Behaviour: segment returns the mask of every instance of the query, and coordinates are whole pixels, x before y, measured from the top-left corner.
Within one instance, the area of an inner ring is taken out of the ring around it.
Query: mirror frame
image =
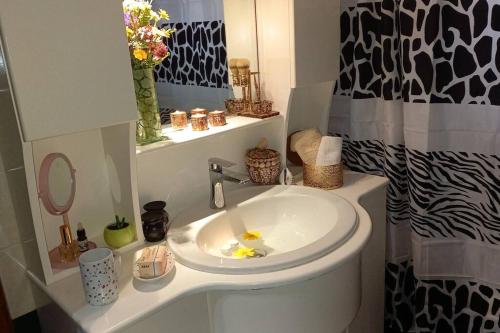
[[[45,157],[40,167],[39,178],[39,191],[38,195],[48,212],[53,215],[64,215],[69,211],[74,201],[76,190],[76,185],[75,172],[76,172],[67,156],[61,153],[51,153]],[[71,193],[65,205],[61,206],[57,205],[50,192],[49,177],[50,169],[54,161],[59,158],[63,159],[67,164],[70,170],[71,176]]]

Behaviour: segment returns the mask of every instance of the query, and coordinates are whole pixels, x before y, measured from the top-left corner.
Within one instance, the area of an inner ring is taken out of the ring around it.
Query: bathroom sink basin
[[[357,224],[357,216],[353,207],[344,199],[330,192],[306,187],[292,186],[257,186],[226,193],[227,207],[222,210],[210,210],[207,202],[200,203],[182,213],[173,220],[173,225],[168,234],[168,243],[179,262],[194,269],[215,273],[238,274],[259,273],[280,270],[300,265],[321,257],[343,244],[355,231]]]

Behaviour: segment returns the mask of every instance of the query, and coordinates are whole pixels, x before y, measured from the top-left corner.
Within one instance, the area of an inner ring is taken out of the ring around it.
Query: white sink
[[[290,186],[263,186],[261,187],[249,187],[226,193],[227,207],[219,211],[208,209],[208,202],[202,202],[174,218],[172,227],[168,234],[168,242],[178,261],[187,266],[198,270],[215,273],[238,274],[259,273],[280,270],[309,262],[330,252],[344,243],[356,230],[357,216],[353,207],[345,199],[326,191],[306,187]],[[266,254],[264,257],[252,257],[238,258],[234,256],[232,251],[227,251],[227,245],[236,242],[240,247],[255,249],[256,253]],[[245,232],[260,232],[260,240],[245,240],[243,236]]]

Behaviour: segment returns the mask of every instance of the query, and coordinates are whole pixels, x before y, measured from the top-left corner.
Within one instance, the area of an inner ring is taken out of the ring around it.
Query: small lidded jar
[[[216,110],[209,113],[208,117],[209,125],[213,127],[222,126],[226,125],[226,121],[225,112]]]
[[[203,108],[196,108],[191,110],[191,116],[201,114],[207,116],[208,116],[209,113],[207,109]]]
[[[171,113],[170,112],[171,124],[172,128],[176,130],[180,130],[186,128],[188,124],[187,112],[183,111],[176,111]]]
[[[170,226],[168,213],[163,209],[166,207],[166,203],[163,201],[154,201],[146,204],[142,207],[147,211],[141,215],[141,219],[143,223],[142,226],[145,239],[149,242],[158,242],[164,240],[167,232]]]
[[[208,130],[208,123],[207,116],[204,114],[196,114],[191,116],[191,122],[193,131],[203,131]]]
[[[277,183],[279,175],[281,171],[281,160],[280,153],[275,150],[267,148],[267,140],[262,139],[256,147],[247,151],[245,161],[250,178],[253,183],[264,185],[272,185]]]

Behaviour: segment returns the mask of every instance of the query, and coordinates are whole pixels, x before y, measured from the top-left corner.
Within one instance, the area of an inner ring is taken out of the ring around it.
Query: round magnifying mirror
[[[74,170],[70,161],[67,156],[61,153],[51,153],[45,157],[40,168],[39,179],[39,195],[44,205],[48,212],[54,215],[66,215],[73,203],[76,190],[75,170]]]

